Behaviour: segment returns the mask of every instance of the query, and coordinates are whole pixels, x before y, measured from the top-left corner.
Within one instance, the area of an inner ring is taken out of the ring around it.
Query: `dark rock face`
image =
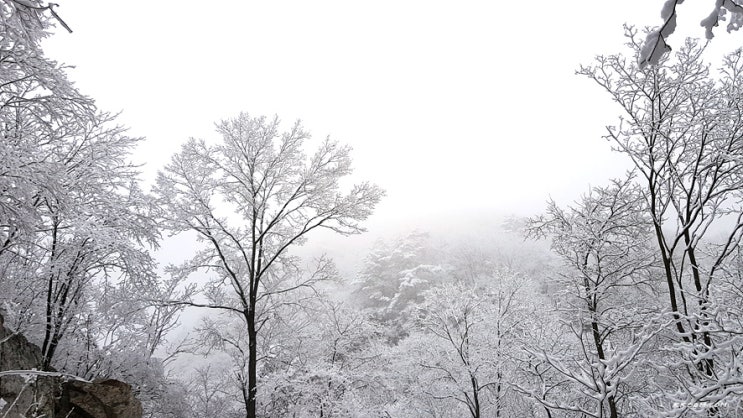
[[[0,314],[0,417],[31,417],[102,418],[142,418],[142,404],[136,399],[130,385],[113,379],[97,381],[91,383],[65,379],[52,373],[15,373],[3,375],[6,371],[29,371],[40,370],[42,357],[40,348],[29,342],[22,334],[14,333],[3,326],[3,319]]]
[[[35,416],[53,416],[54,400],[57,389],[57,382],[48,377],[35,376],[30,374],[24,375],[18,375],[0,376],[0,404],[5,404],[0,409],[0,416],[16,417]],[[0,372],[14,370],[39,370],[41,363],[42,355],[39,347],[29,342],[23,335],[15,333],[4,327],[2,318],[0,315]]]
[[[65,382],[62,387],[62,393],[55,412],[60,416],[75,418],[142,418],[142,407],[140,402],[135,398],[130,385],[116,380],[109,379],[90,383],[75,381]]]

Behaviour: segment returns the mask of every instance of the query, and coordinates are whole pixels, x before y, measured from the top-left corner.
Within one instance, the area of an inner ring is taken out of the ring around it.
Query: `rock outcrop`
[[[53,379],[32,374],[10,373],[11,371],[36,370],[40,368],[42,357],[41,351],[39,347],[31,343],[21,334],[15,333],[4,327],[4,321],[0,314],[0,406],[0,416],[16,417],[35,416],[53,416],[54,406],[54,399],[57,392],[57,383]]]
[[[56,413],[60,416],[75,418],[142,418],[142,405],[133,395],[131,386],[118,380],[109,379],[90,383],[75,381],[70,381],[63,384],[61,396],[57,404]]]
[[[42,355],[39,347],[31,343],[21,334],[15,333],[4,327],[2,315],[0,315],[0,417],[23,417],[108,418],[142,418],[142,405],[135,397],[130,385],[113,379],[88,382],[71,379],[54,372],[38,372],[41,365]]]

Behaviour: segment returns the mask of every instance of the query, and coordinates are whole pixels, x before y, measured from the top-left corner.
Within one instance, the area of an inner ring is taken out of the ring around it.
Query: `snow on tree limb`
[[[663,55],[672,49],[665,40],[676,30],[677,6],[683,3],[683,0],[667,0],[661,9],[662,26],[649,32],[642,49],[638,62],[641,68],[647,65],[657,65]],[[711,40],[714,36],[713,29],[718,26],[720,21],[725,21],[729,11],[729,22],[727,26],[727,32],[737,31],[743,24],[743,4],[738,0],[715,0],[715,4],[709,15],[699,23],[705,30],[706,39]]]
[[[676,7],[684,1],[682,0],[667,0],[664,5],[661,11],[661,17],[664,23],[660,28],[649,32],[638,60],[641,67],[651,64],[653,65],[657,64],[665,53],[671,50],[670,46],[666,43],[665,39],[675,31],[677,18]]]
[[[21,376],[28,377],[32,376],[53,377],[59,377],[64,379],[68,381],[77,381],[85,383],[92,383],[92,381],[83,378],[78,376],[67,373],[59,372],[51,372],[35,370],[4,370],[0,372],[0,378],[4,377],[13,376]]]

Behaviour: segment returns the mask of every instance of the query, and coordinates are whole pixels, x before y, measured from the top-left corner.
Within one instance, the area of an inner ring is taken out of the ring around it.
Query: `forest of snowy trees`
[[[187,141],[160,171],[153,186],[145,188],[131,154],[139,142],[68,80],[65,68],[46,58],[39,44],[53,26],[63,24],[53,7],[26,0],[4,0],[0,6],[0,324],[41,347],[43,371],[90,380],[114,378],[132,385],[147,417],[647,417],[743,416],[743,53],[739,49],[711,66],[704,61],[705,44],[691,40],[647,66],[646,33],[627,27],[627,49],[621,54],[603,55],[577,70],[617,105],[622,117],[608,126],[605,137],[632,167],[626,175],[589,188],[569,206],[549,200],[541,215],[499,219],[500,226],[460,238],[409,230],[374,244],[355,273],[341,274],[330,257],[302,258],[295,251],[320,230],[342,236],[360,234],[385,192],[373,183],[359,180],[352,174],[351,148],[331,139],[314,139],[299,122],[287,125],[278,119],[241,113],[217,123],[214,139]],[[159,266],[152,255],[166,236],[194,243],[180,262]],[[180,320],[186,310],[201,318],[194,324]],[[0,393],[0,411],[14,401]]]

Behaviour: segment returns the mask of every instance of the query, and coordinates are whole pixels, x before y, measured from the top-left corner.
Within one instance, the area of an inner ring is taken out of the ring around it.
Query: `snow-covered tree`
[[[680,405],[675,414],[701,407],[711,414],[725,413],[724,407],[743,390],[739,354],[743,344],[740,325],[733,319],[743,313],[727,296],[732,286],[741,286],[734,273],[743,232],[743,209],[741,205],[743,169],[743,109],[740,105],[743,94],[743,61],[740,49],[727,56],[716,74],[711,74],[710,68],[702,59],[704,48],[694,41],[688,41],[673,57],[664,57],[662,66],[642,67],[634,60],[621,55],[599,56],[595,65],[581,68],[579,72],[602,86],[625,113],[619,124],[608,128],[607,138],[634,164],[644,210],[650,222],[667,308],[673,317],[674,343],[667,347],[671,360],[658,366],[668,379],[658,383],[659,398],[667,398],[665,407],[658,401],[652,404],[667,411],[669,404]],[[636,59],[642,52],[634,32],[629,31],[631,52]]]
[[[140,140],[126,135],[125,129],[116,125],[115,116],[98,111],[93,101],[79,92],[68,80],[63,67],[45,57],[40,44],[54,23],[66,27],[54,10],[55,4],[29,0],[8,0],[0,3],[0,209],[0,309],[4,314],[6,326],[23,333],[42,348],[42,367],[89,378],[114,377],[134,383],[142,393],[154,394],[153,387],[163,384],[162,364],[152,356],[176,320],[176,310],[153,306],[146,301],[168,289],[154,274],[154,263],[146,247],[156,245],[159,230],[151,216],[151,201],[139,188],[137,168],[129,160],[130,153]]]
[[[451,401],[458,404],[474,418],[485,416],[505,416],[508,405],[507,397],[510,391],[508,386],[509,370],[508,350],[513,337],[518,331],[519,322],[523,320],[518,314],[518,278],[505,272],[495,277],[490,287],[475,289],[463,283],[445,285],[429,290],[426,294],[426,302],[419,307],[420,323],[424,332],[418,336],[411,336],[417,347],[416,360],[423,386],[420,390],[426,395],[441,402]]]
[[[530,236],[550,239],[552,249],[562,260],[564,268],[555,281],[559,290],[554,298],[560,326],[576,348],[573,352],[549,353],[543,349],[527,349],[540,361],[544,362],[543,369],[551,369],[563,378],[576,394],[583,393],[589,399],[569,401],[557,393],[549,397],[545,386],[532,396],[551,409],[562,409],[597,417],[608,416],[614,418],[632,412],[627,405],[627,394],[636,394],[645,383],[640,377],[629,378],[640,362],[638,357],[647,343],[661,329],[649,327],[660,309],[654,304],[654,287],[651,282],[655,258],[651,249],[651,223],[646,213],[642,196],[631,176],[623,180],[615,180],[607,187],[595,187],[574,206],[562,209],[553,201],[549,202],[547,214],[530,220],[527,231]]]
[[[345,235],[363,232],[360,222],[368,217],[383,194],[379,188],[369,183],[356,184],[344,193],[341,181],[351,173],[350,148],[328,139],[320,142],[311,156],[306,156],[303,149],[309,135],[297,121],[287,132],[280,132],[279,119],[254,118],[244,113],[217,125],[223,142],[211,146],[202,140],[189,140],[158,176],[156,189],[162,209],[163,225],[173,233],[194,231],[204,244],[194,257],[181,266],[172,268],[173,273],[185,279],[193,272],[206,271],[209,277],[202,289],[203,299],[190,299],[178,303],[221,310],[240,319],[245,330],[247,387],[245,402],[246,416],[255,418],[258,383],[258,335],[274,314],[283,294],[312,287],[317,281],[328,278],[330,263],[322,262],[310,274],[296,269],[288,250],[305,242],[309,233],[318,229],[326,229]]]
[[[96,310],[96,302],[91,293],[94,286],[139,286],[142,290],[156,287],[152,260],[142,244],[156,245],[157,229],[149,216],[149,201],[138,187],[136,167],[128,161],[129,154],[140,140],[126,135],[124,129],[115,125],[115,117],[97,111],[92,100],[79,93],[67,79],[63,68],[45,58],[38,42],[46,36],[50,21],[60,22],[52,7],[32,1],[6,1],[0,7],[3,22],[0,39],[0,130],[4,139],[0,142],[0,266],[2,272],[0,287],[3,291],[7,324],[19,331],[29,331],[42,347],[45,368],[52,366],[61,341],[76,333],[86,315]]]
[[[28,238],[27,234],[34,234],[37,217],[36,208],[39,204],[38,193],[50,194],[55,192],[55,179],[51,164],[46,158],[53,149],[56,142],[68,128],[77,129],[79,124],[73,122],[72,118],[89,120],[94,117],[95,110],[90,99],[80,94],[67,79],[62,67],[45,57],[39,44],[48,34],[52,21],[51,8],[34,1],[9,1],[0,3],[0,113],[0,190],[2,194],[0,201],[0,256],[14,249],[14,245]]]
[[[188,377],[188,403],[190,416],[197,417],[215,417],[236,418],[241,416],[240,410],[236,404],[234,395],[229,389],[228,383],[234,378],[233,371],[228,365],[208,364],[196,368]]]
[[[411,309],[418,303],[423,301],[425,290],[443,282],[447,274],[447,269],[443,261],[443,252],[433,249],[429,234],[417,231],[388,243],[381,241],[377,242],[365,259],[364,264],[353,284],[354,288],[352,299],[361,307],[369,310],[378,320],[404,328],[403,322],[410,318]],[[391,339],[396,340],[399,336],[393,335]]]

